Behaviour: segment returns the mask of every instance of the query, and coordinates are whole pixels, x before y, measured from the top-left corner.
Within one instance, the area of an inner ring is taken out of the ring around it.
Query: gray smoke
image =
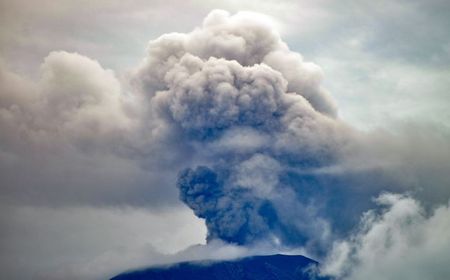
[[[335,164],[340,158],[354,132],[337,118],[335,103],[320,84],[322,77],[320,68],[315,64],[303,61],[301,55],[291,51],[272,27],[253,14],[241,13],[232,16],[222,11],[214,11],[207,16],[202,26],[187,34],[169,34],[152,41],[149,46],[148,56],[135,74],[133,82],[141,91],[143,100],[152,108],[149,113],[167,132],[165,140],[184,151],[189,150],[190,166],[179,174],[178,183],[181,199],[200,217],[205,219],[208,230],[208,240],[219,239],[238,244],[247,244],[265,239],[277,244],[290,245],[310,245],[319,248],[330,233],[328,222],[318,214],[312,197],[303,197],[304,184],[315,193],[315,182],[301,179],[298,172]]]

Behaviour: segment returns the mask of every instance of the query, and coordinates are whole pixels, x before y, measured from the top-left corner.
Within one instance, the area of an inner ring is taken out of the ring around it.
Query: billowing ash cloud
[[[168,34],[150,42],[148,56],[132,78],[133,82],[140,90],[143,100],[149,104],[151,117],[168,132],[166,140],[178,148],[182,145],[191,147],[189,167],[179,173],[178,184],[181,199],[200,217],[206,220],[209,240],[220,239],[239,244],[247,244],[263,239],[271,240],[275,244],[314,245],[317,249],[330,232],[329,226],[306,198],[301,202],[302,183],[294,178],[298,171],[319,168],[337,163],[353,132],[338,120],[334,101],[321,86],[322,73],[317,65],[303,61],[302,56],[289,50],[273,27],[254,14],[240,13],[231,16],[223,11],[214,11],[207,16],[202,26],[187,34]]]
[[[247,244],[259,239],[267,236],[273,229],[273,225],[276,224],[277,218],[275,211],[269,201],[260,198],[256,198],[252,192],[247,189],[237,188],[226,190],[215,172],[208,168],[200,166],[194,170],[188,169],[181,173],[178,182],[182,199],[188,206],[192,208],[197,216],[206,220],[206,224],[209,231],[209,239],[221,239],[230,242],[240,244]]]
[[[265,72],[272,77],[266,81],[276,88],[285,87],[284,91],[296,93],[302,96],[318,111],[331,116],[336,116],[336,107],[334,102],[321,86],[322,73],[319,67],[312,63],[304,62],[301,55],[290,50],[273,27],[268,24],[266,19],[259,15],[248,13],[241,13],[231,16],[226,11],[213,11],[206,18],[201,27],[188,34],[173,33],[164,35],[150,43],[148,50],[148,56],[134,80],[148,93],[164,90],[174,89],[176,85],[180,86],[183,81],[188,82],[187,75],[198,73],[196,78],[189,81],[191,87],[206,85],[214,86],[218,82],[230,83],[238,89],[246,83],[251,84],[250,80],[254,74],[259,77],[258,73]],[[212,70],[218,76],[208,76],[209,84],[202,75],[207,75]],[[280,73],[282,78],[268,73],[272,70]],[[252,69],[244,70],[248,66],[256,66]],[[262,64],[270,67],[270,69],[262,68]],[[218,61],[212,58],[223,59]]]

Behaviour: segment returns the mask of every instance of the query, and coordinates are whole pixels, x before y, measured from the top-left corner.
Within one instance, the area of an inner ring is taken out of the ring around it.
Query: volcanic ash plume
[[[301,186],[295,178],[296,170],[318,168],[332,164],[339,159],[339,151],[344,149],[347,129],[336,117],[336,107],[334,101],[321,86],[322,72],[314,63],[304,62],[300,54],[290,51],[277,32],[261,16],[249,13],[240,13],[231,16],[223,11],[212,11],[204,21],[202,26],[187,34],[166,34],[150,43],[148,56],[135,75],[133,81],[152,108],[152,117],[174,137],[169,142],[176,144],[181,142],[192,150],[188,168],[179,173],[178,184],[181,199],[191,208],[198,217],[205,219],[208,230],[208,240],[219,239],[238,244],[247,244],[267,239],[277,244],[317,245],[327,238],[329,227],[309,201],[301,198]]]

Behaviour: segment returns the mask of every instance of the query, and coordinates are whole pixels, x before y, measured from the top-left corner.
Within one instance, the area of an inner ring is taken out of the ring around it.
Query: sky
[[[449,276],[450,253],[450,125],[450,65],[450,5],[445,1],[177,1],[94,1],[0,0],[0,270],[9,279],[105,279],[128,269],[183,260],[234,257],[278,252],[303,254],[323,262],[320,273],[343,279],[443,279]]]

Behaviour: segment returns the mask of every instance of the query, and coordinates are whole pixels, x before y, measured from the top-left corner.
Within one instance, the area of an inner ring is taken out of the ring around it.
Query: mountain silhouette
[[[314,280],[329,280],[329,278],[315,276],[313,271],[317,268],[318,262],[300,255],[282,255],[278,254],[276,255],[247,257],[235,260],[182,262],[168,266],[153,267],[141,270],[124,273],[114,277],[110,280],[214,280]]]

